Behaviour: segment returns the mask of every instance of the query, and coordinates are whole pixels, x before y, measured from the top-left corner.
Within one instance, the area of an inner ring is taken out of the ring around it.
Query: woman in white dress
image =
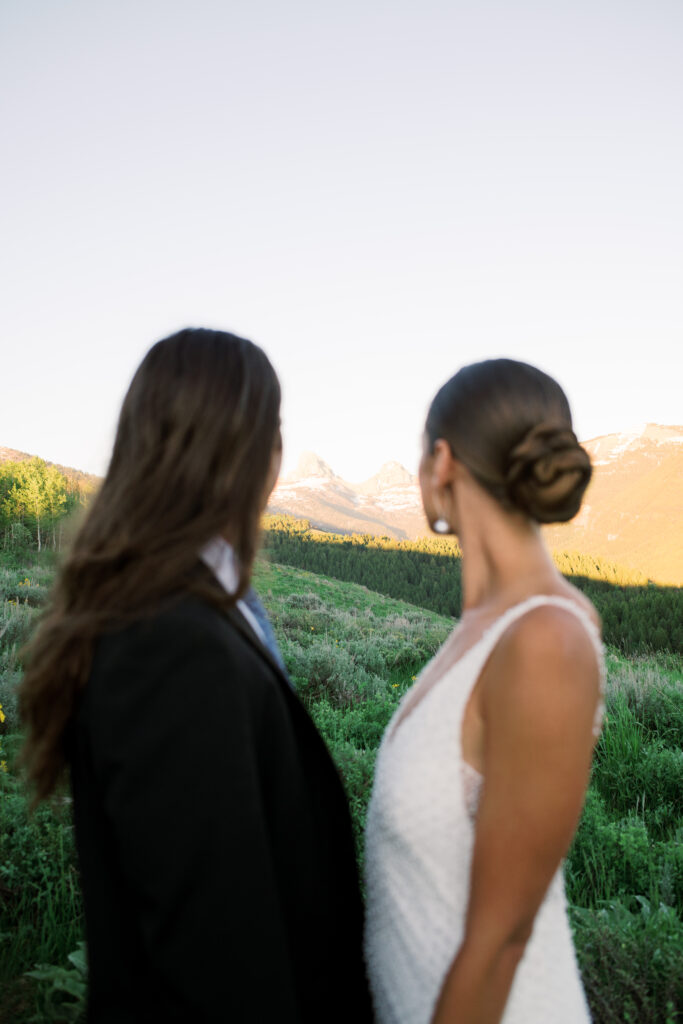
[[[425,512],[432,530],[457,534],[462,551],[463,612],[459,624],[404,697],[385,734],[378,757],[367,828],[366,863],[367,898],[366,955],[378,1022],[385,1024],[577,1024],[590,1021],[568,923],[562,864],[579,820],[603,713],[604,667],[599,618],[591,603],[558,573],[543,542],[538,524],[565,521],[575,516],[591,474],[590,458],[574,437],[567,399],[557,383],[537,368],[515,361],[498,358],[462,368],[436,395],[427,417],[420,481]]]

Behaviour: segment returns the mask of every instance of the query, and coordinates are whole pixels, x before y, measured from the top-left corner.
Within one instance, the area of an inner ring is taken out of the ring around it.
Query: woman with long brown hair
[[[265,354],[249,341],[218,331],[185,330],[153,345],[136,373],[123,403],[110,466],[59,576],[50,609],[36,634],[20,695],[27,731],[25,756],[37,799],[49,797],[65,769],[69,770],[84,898],[89,961],[89,1022],[332,1021],[371,1019],[361,951],[362,916],[349,814],[341,783],[323,742],[292,689],[249,588],[261,516],[280,466],[279,382]]]
[[[366,943],[371,983],[379,1024],[585,1024],[590,1018],[573,950],[561,866],[576,827],[588,782],[593,747],[601,726],[604,668],[599,619],[591,603],[559,574],[544,544],[538,524],[566,521],[576,514],[591,474],[590,458],[574,436],[568,401],[558,384],[535,366],[498,358],[464,367],[436,393],[427,417],[420,480],[425,514],[435,532],[456,534],[462,549],[463,612],[458,626],[403,699],[382,741],[368,816],[366,853],[368,920]]]

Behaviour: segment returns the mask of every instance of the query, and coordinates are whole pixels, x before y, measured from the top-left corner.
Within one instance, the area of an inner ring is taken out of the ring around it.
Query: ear
[[[432,457],[432,479],[435,486],[442,487],[446,487],[453,482],[457,474],[459,463],[453,455],[449,444],[445,439],[441,438],[434,442]]]

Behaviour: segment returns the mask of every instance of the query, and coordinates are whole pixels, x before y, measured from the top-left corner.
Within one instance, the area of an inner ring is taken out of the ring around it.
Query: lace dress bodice
[[[594,732],[599,734],[604,711],[604,656],[598,630],[586,611],[571,599],[539,594],[507,610],[455,664],[450,665],[416,702],[413,696],[425,673],[438,667],[439,653],[402,700],[385,733],[377,758],[374,786],[368,811],[365,854],[367,901],[365,948],[378,1024],[430,1024],[440,989],[462,941],[469,894],[469,878],[478,804],[484,778],[462,758],[461,737],[463,716],[469,696],[494,646],[513,621],[538,605],[554,604],[572,611],[583,623],[594,644],[600,668],[601,698],[595,713]],[[561,864],[539,909],[532,934],[516,974],[501,1024],[586,1024],[590,1018],[577,966],[568,919]]]

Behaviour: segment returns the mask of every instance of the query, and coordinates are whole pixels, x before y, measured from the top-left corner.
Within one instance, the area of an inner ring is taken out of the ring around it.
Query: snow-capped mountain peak
[[[683,443],[683,426],[667,426],[648,423],[641,430],[601,436],[586,442],[585,446],[591,455],[595,466],[606,466],[617,461],[626,454],[638,452],[645,453],[649,452],[652,457],[658,458],[668,450],[674,450],[676,445]]]
[[[581,513],[571,522],[543,527],[546,540],[553,550],[578,551],[638,570],[661,582],[680,586],[683,576],[683,536],[680,527],[683,492],[683,427],[649,423],[634,431],[601,436],[585,442],[595,469]],[[399,462],[387,462],[373,477],[361,483],[349,483],[340,477],[316,454],[303,455],[295,472],[276,486],[268,506],[273,513],[294,515],[308,520],[313,528],[332,532],[371,534],[407,538],[427,534],[430,530],[423,511],[418,481]]]
[[[319,478],[330,481],[336,479],[336,475],[329,465],[319,456],[313,452],[308,451],[301,454],[296,467],[286,478],[287,483],[295,483],[314,478]]]
[[[295,470],[279,481],[269,501],[269,510],[279,513],[293,514],[307,519],[319,528],[405,537],[418,535],[426,529],[417,479],[410,474],[406,468],[396,461],[387,462],[373,477],[360,484],[350,483],[340,477],[318,456],[310,451],[301,456]]]
[[[396,461],[391,461],[384,464],[380,469],[378,473],[356,487],[361,493],[370,494],[376,494],[397,487],[412,487],[416,485],[417,481],[403,465]]]

